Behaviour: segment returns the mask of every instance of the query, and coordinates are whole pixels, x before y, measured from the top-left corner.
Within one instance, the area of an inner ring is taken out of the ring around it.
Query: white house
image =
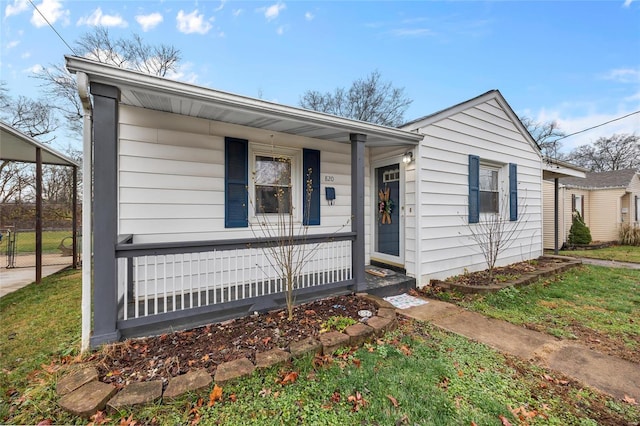
[[[542,253],[542,178],[546,171],[537,146],[499,92],[495,90],[441,112],[410,122],[399,130],[236,95],[127,70],[76,57],[66,57],[68,70],[77,75],[80,96],[85,107],[85,176],[93,175],[93,188],[85,181],[84,229],[93,229],[93,262],[83,262],[83,345],[96,345],[126,337],[211,322],[281,305],[284,299],[282,281],[267,246],[280,243],[300,245],[299,252],[308,256],[298,277],[297,300],[344,292],[366,290],[365,265],[379,263],[401,270],[424,285],[430,280],[486,267],[477,245],[468,234],[492,212],[504,213],[510,225],[518,226],[517,238],[499,258],[499,265],[536,257]],[[278,212],[292,212],[294,226],[304,233],[286,241],[274,235]],[[84,259],[91,259],[91,237],[84,236]],[[272,203],[275,193],[290,195],[290,203]],[[554,167],[555,176],[565,175]]]

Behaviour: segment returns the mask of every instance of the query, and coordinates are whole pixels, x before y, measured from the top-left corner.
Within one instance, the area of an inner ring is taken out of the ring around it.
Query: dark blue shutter
[[[469,155],[469,223],[479,223],[479,168],[480,157],[473,155]]]
[[[248,227],[248,140],[225,137],[225,228]]]
[[[509,165],[509,197],[510,217],[510,221],[518,221],[518,192],[517,187],[518,183],[517,178],[517,164],[511,163]]]
[[[320,225],[320,151],[311,149],[303,149],[303,225]],[[311,193],[309,194],[307,190],[307,179],[311,179]]]

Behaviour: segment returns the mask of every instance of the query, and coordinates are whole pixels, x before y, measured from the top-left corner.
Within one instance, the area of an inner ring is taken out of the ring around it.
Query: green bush
[[[585,224],[579,212],[575,211],[573,215],[572,225],[569,232],[568,241],[570,245],[585,245],[591,243],[592,239],[589,228]]]

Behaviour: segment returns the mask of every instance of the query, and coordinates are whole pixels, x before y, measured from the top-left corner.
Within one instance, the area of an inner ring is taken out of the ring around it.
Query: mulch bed
[[[546,257],[541,257],[535,260],[521,262],[501,267],[494,267],[492,280],[487,270],[463,274],[448,278],[443,282],[447,283],[452,283],[469,286],[485,286],[495,284],[503,284],[515,280],[523,275],[546,270],[551,266],[567,262],[566,260]]]
[[[185,373],[192,369],[203,368],[213,375],[219,364],[244,357],[255,363],[255,354],[277,348],[285,349],[291,342],[319,336],[323,322],[333,316],[342,316],[360,320],[358,313],[361,309],[376,313],[376,305],[367,299],[353,295],[346,295],[321,300],[294,307],[294,318],[288,321],[286,310],[273,311],[265,314],[254,315],[220,323],[183,331],[152,337],[128,340],[124,342],[110,345],[92,355],[90,359],[97,367],[101,381],[121,387],[130,382],[162,379],[166,383],[169,378]]]

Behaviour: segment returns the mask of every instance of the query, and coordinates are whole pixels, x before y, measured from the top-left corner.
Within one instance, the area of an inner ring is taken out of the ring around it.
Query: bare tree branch
[[[635,134],[615,134],[610,137],[599,137],[593,144],[581,145],[576,148],[568,155],[568,159],[575,164],[595,172],[629,169],[640,170],[640,137]]]

